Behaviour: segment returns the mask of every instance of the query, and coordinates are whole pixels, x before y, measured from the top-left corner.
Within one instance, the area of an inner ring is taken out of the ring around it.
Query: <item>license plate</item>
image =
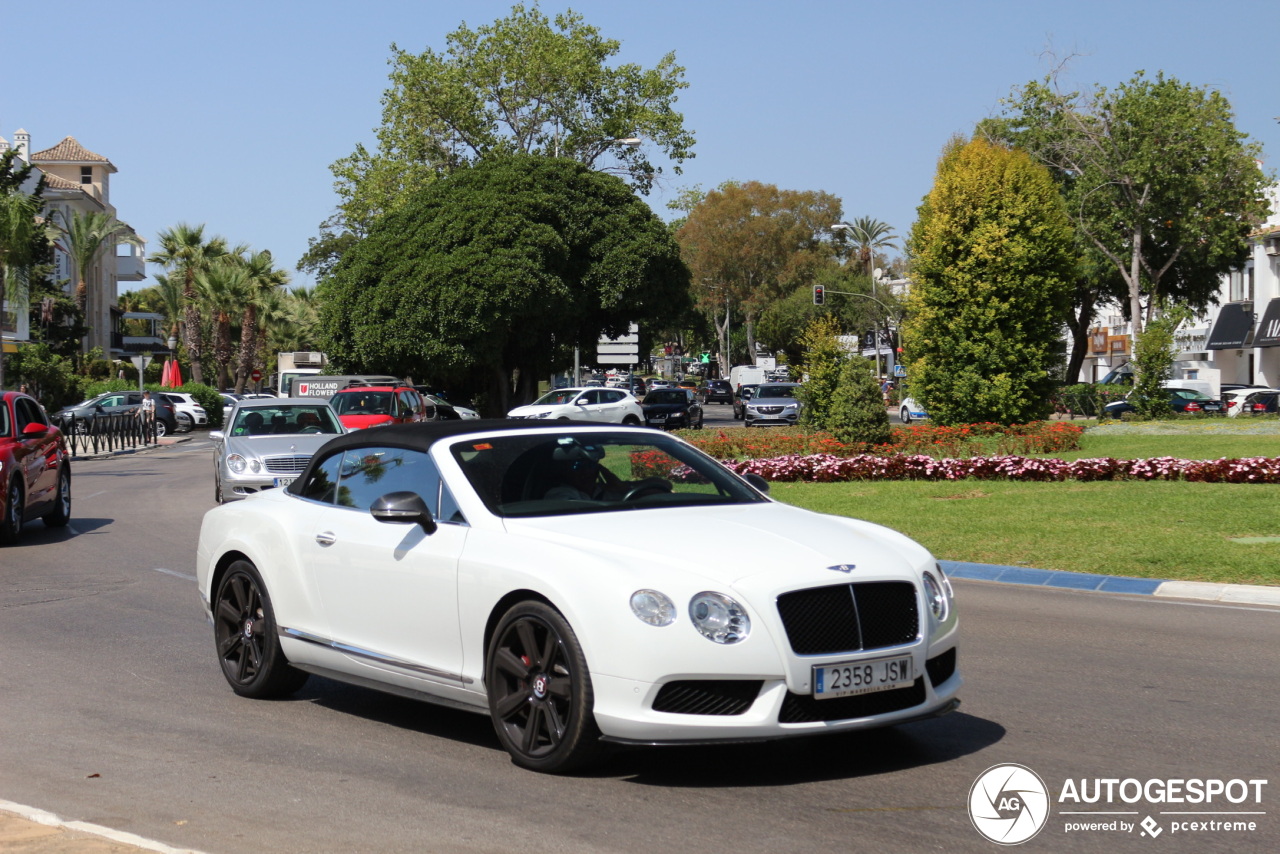
[[[275,488],[281,488],[286,487],[296,480],[296,477],[277,477],[273,479]]]
[[[864,694],[908,686],[914,682],[913,660],[911,655],[813,667],[813,696],[817,699],[823,699]]]

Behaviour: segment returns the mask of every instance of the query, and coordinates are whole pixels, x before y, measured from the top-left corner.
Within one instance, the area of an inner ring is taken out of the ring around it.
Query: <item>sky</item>
[[[1271,36],[1280,8],[1274,0],[1140,2],[1136,0],[885,2],[669,0],[540,2],[549,17],[569,7],[622,47],[611,63],[632,62],[648,68],[673,51],[689,85],[675,104],[698,142],[679,176],[657,150],[650,153],[665,177],[647,201],[664,220],[675,216],[665,205],[683,189],[754,180],[793,190],[824,190],[842,199],[845,219],[869,215],[890,224],[900,238],[908,234],[945,142],[998,111],[1013,88],[1041,78],[1066,61],[1061,80],[1068,89],[1113,88],[1143,69],[1221,91],[1234,106],[1237,128],[1263,145],[1266,171],[1280,172],[1280,65]],[[12,0],[0,0],[0,136],[12,142],[17,129],[29,131],[36,152],[70,136],[116,165],[110,192],[119,217],[153,245],[159,233],[183,221],[272,255],[291,272],[337,201],[329,166],[361,145],[375,147],[392,46],[416,53],[446,49],[446,36],[464,22],[473,29],[511,14],[511,0],[373,0],[367,4],[321,0],[220,0],[214,3],[59,0],[55,15]],[[294,272],[294,284],[312,286],[311,277]],[[121,287],[149,287],[151,279]]]

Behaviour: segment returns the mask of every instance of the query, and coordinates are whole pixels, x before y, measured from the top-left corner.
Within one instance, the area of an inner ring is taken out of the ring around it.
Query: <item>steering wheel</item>
[[[673,492],[673,485],[666,479],[659,477],[648,477],[639,481],[624,494],[622,501],[628,502],[647,494],[669,493]]]
[[[302,428],[299,432],[304,434],[309,433],[316,434],[322,432],[320,428],[315,426],[309,426]]]

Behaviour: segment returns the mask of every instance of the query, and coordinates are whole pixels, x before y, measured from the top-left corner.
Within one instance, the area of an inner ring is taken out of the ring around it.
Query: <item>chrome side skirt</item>
[[[330,649],[358,658],[413,674],[463,685],[472,684],[474,680],[463,675],[440,670],[349,645],[333,640],[320,637],[303,631],[281,626],[278,633],[281,637],[313,644]],[[295,665],[302,669],[308,669],[301,665]]]

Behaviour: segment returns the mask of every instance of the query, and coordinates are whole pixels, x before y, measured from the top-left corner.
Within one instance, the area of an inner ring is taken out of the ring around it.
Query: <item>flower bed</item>
[[[1027,481],[1172,480],[1212,483],[1241,483],[1280,484],[1280,458],[1265,457],[1211,460],[1187,460],[1168,457],[1133,460],[1106,458],[1067,461],[1051,458],[1042,459],[1008,455],[940,459],[922,454],[866,454],[844,457],[828,454],[814,454],[739,461],[725,461],[725,465],[740,474],[754,473],[770,481],[838,482],[860,480],[924,480],[953,481],[966,479]]]
[[[988,423],[949,427],[923,425],[895,428],[890,444],[874,446],[863,443],[842,443],[827,433],[790,429],[748,430],[744,428],[714,431],[692,431],[681,433],[682,437],[714,458],[736,460],[769,459],[792,455],[827,455],[837,457],[851,457],[869,454],[883,455],[911,453],[941,458],[951,458],[984,455],[992,452],[999,455],[1049,453],[1079,449],[1085,426],[1063,421],[1054,421],[1010,426]]]

